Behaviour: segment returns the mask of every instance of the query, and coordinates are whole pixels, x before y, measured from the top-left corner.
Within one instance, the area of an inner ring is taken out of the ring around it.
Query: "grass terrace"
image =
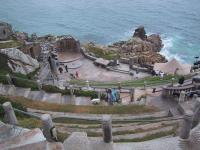
[[[11,48],[15,47],[19,47],[23,45],[23,43],[19,41],[15,40],[10,40],[8,41],[1,41],[0,44],[0,49]]]
[[[9,101],[20,103],[23,106],[27,108],[31,108],[36,109],[48,111],[62,112],[77,113],[99,114],[138,114],[154,112],[158,111],[158,109],[154,107],[150,106],[139,105],[117,106],[97,106],[99,105],[91,106],[82,106],[57,104],[47,103],[48,102],[33,101],[26,98],[20,97],[9,97]]]
[[[169,75],[165,76],[162,80],[161,78],[157,76],[153,77],[144,77],[146,78],[136,80],[122,81],[121,84],[122,87],[140,87],[144,86],[144,83],[146,80],[147,86],[153,86],[160,85],[164,84],[171,83],[171,79],[174,78],[175,78],[174,82],[177,82],[180,76],[176,75],[175,76],[171,75]],[[90,81],[90,86],[100,86],[105,87],[103,86],[112,87],[118,87],[119,83],[117,82],[102,82]],[[73,84],[74,84],[82,86],[86,85],[86,81],[82,80],[71,80],[70,83]]]
[[[111,60],[115,58],[118,58],[119,57],[117,53],[116,52],[111,50],[107,50],[97,46],[93,46],[88,44],[83,47],[90,53],[93,53],[96,57],[101,58],[108,59],[106,60]]]

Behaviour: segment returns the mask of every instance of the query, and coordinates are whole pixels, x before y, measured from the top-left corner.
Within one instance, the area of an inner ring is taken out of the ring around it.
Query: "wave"
[[[162,41],[164,45],[161,51],[160,50],[160,54],[161,54],[166,57],[166,58],[168,61],[174,58],[179,61],[181,62],[185,62],[182,58],[180,54],[176,53],[173,53],[172,50],[175,45],[174,44],[176,39],[172,37],[166,37],[160,36],[162,37]]]

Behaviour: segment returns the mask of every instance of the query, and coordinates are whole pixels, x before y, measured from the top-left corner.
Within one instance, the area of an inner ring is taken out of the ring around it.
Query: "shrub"
[[[63,95],[70,95],[70,90],[68,89],[62,90],[57,87],[50,85],[46,85],[42,87],[43,90],[50,93],[61,93]],[[79,96],[81,96],[90,97],[91,99],[96,98],[98,97],[98,93],[95,91],[91,91],[79,90],[75,89],[74,91],[74,95]],[[105,99],[106,95],[102,93],[101,95],[101,99]]]
[[[10,101],[8,102],[11,102],[13,108],[15,108],[26,112],[28,110],[20,103],[12,101],[8,98],[3,96],[0,96],[0,104],[4,104],[3,103]],[[3,118],[4,116],[4,112],[2,106],[0,105],[0,118]],[[23,114],[16,112],[16,115],[21,117],[25,116]]]

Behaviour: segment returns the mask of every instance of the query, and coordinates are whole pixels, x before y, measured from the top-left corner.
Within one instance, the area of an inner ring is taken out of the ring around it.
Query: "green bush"
[[[43,90],[50,93],[61,93],[63,95],[70,95],[70,90],[68,89],[62,90],[54,86],[50,85],[46,85],[42,87]],[[74,95],[79,96],[81,96],[90,97],[91,99],[96,98],[98,97],[98,93],[95,91],[91,91],[79,90],[75,89],[74,91]],[[105,99],[105,97],[106,95],[102,93],[101,95],[101,99]]]
[[[0,96],[0,104],[4,104],[3,103],[10,101],[8,102],[11,102],[13,108],[15,108],[26,112],[28,110],[20,103],[11,101],[9,98],[2,96]],[[4,112],[2,106],[0,105],[0,118],[3,118],[4,116]],[[24,117],[24,115],[20,113],[16,112],[16,115],[20,117]]]
[[[36,82],[28,80],[29,79],[25,79],[16,77],[12,77],[12,81],[15,86],[20,87],[27,88],[31,88],[31,90],[38,90],[38,84]]]

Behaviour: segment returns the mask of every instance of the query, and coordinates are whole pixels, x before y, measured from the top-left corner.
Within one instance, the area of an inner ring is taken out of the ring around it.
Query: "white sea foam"
[[[160,54],[164,55],[168,61],[169,60],[170,60],[174,58],[179,61],[181,62],[185,62],[184,61],[181,57],[180,54],[176,53],[172,53],[171,50],[172,48],[173,50],[174,42],[174,38],[170,37],[163,37],[162,39],[164,46],[161,51]]]

